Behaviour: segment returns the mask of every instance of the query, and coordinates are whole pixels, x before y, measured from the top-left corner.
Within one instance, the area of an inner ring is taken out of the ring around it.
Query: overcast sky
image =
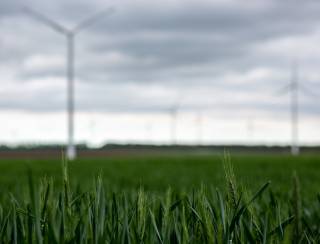
[[[300,100],[300,136],[302,144],[320,143],[320,107],[319,102],[320,86],[320,1],[273,0],[258,1],[244,0],[193,1],[177,0],[152,1],[140,0],[103,1],[99,0],[54,0],[0,0],[0,143],[64,142],[66,137],[65,119],[66,101],[65,60],[66,46],[65,38],[23,12],[23,7],[27,6],[51,18],[67,28],[72,28],[92,14],[112,6],[116,10],[113,14],[104,16],[96,23],[76,35],[76,141],[97,144],[114,141],[129,142],[170,142],[171,112],[173,107],[179,107],[176,124],[178,141],[184,143],[204,142],[209,143],[288,143],[290,139],[289,97],[284,88],[290,83],[293,61],[298,63],[298,76],[301,87]]]

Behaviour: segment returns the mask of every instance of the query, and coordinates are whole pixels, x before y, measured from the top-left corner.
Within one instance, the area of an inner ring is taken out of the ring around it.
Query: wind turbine
[[[169,115],[171,119],[170,128],[171,141],[173,145],[177,144],[177,123],[178,111],[181,107],[182,96],[183,95],[179,94],[175,101],[174,101],[172,105],[169,109]]]
[[[176,134],[177,126],[177,118],[178,114],[179,104],[174,104],[169,111],[170,112],[171,122],[171,126],[170,130],[171,136],[171,140],[173,145],[177,144],[177,132]]]
[[[247,142],[249,145],[251,141],[251,144],[254,136],[254,121],[252,117],[248,117],[247,122],[246,128],[247,130]]]
[[[70,160],[74,160],[76,157],[76,148],[74,142],[74,54],[75,38],[78,33],[88,27],[94,23],[100,18],[106,15],[110,15],[114,12],[114,8],[109,8],[97,13],[82,21],[73,28],[67,28],[63,26],[51,19],[40,13],[29,8],[25,7],[24,11],[37,20],[41,22],[55,31],[65,36],[67,41],[67,53],[66,58],[67,70],[66,74],[67,84],[67,108],[68,118],[67,122],[68,126],[68,143],[66,151],[67,158]]]
[[[203,115],[203,111],[199,110],[196,116],[196,120],[195,121],[197,128],[197,141],[198,145],[202,145],[203,143],[203,124],[204,120]]]
[[[146,121],[145,128],[146,135],[145,136],[145,144],[152,144],[153,136],[153,122],[151,121]]]
[[[300,151],[299,144],[298,139],[299,141],[299,91],[298,72],[296,63],[294,63],[293,66],[291,83],[290,87],[291,97],[291,123],[292,129],[291,127],[292,133],[292,140],[291,151],[292,155],[299,155]]]
[[[298,139],[299,141],[299,91],[300,87],[298,79],[298,70],[297,63],[293,61],[291,75],[291,80],[289,84],[281,91],[281,93],[285,92],[285,93],[289,92],[290,94],[290,103],[291,123],[291,154],[294,155],[299,155],[300,151],[299,144]]]
[[[293,62],[292,67],[291,75],[291,79],[290,83],[281,90],[279,94],[284,93],[290,92],[290,102],[291,124],[291,154],[294,155],[299,155],[300,151],[299,144],[299,122],[300,116],[299,101],[300,93],[312,96],[318,98],[320,95],[319,93],[309,89],[306,85],[300,82],[299,81],[298,66],[297,62]]]

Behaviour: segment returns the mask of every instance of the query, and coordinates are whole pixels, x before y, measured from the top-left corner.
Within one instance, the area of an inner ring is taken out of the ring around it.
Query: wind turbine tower
[[[298,72],[297,65],[298,64],[294,63],[292,69],[292,74],[290,87],[291,99],[291,128],[292,138],[291,151],[292,155],[299,155],[300,151],[298,139],[299,140],[298,136],[299,134],[299,93]]]
[[[171,131],[170,129],[171,135],[171,141],[173,145],[177,144],[177,123],[178,109],[178,105],[174,105],[170,110],[171,124]]]
[[[177,122],[179,109],[181,108],[182,100],[183,97],[181,93],[180,93],[175,100],[172,105],[169,109],[170,123],[170,132],[172,146],[177,144]]]
[[[248,144],[253,143],[254,135],[254,120],[250,117],[248,117],[247,122],[247,142]]]
[[[285,93],[289,92],[290,96],[290,107],[291,127],[291,154],[294,155],[299,155],[300,151],[298,140],[299,140],[299,95],[300,85],[298,79],[298,70],[297,63],[293,61],[291,72],[291,79],[290,83],[281,90],[280,94],[284,92]]]
[[[197,143],[198,145],[202,145],[203,143],[203,121],[204,123],[203,118],[203,111],[198,111],[196,119],[197,133]]]
[[[68,137],[68,142],[66,150],[66,155],[68,160],[74,160],[76,157],[76,149],[74,141],[74,78],[75,74],[74,69],[74,58],[75,54],[74,50],[75,42],[75,38],[78,33],[88,27],[94,23],[100,18],[104,16],[109,15],[114,12],[114,8],[109,8],[90,17],[81,22],[73,28],[70,29],[63,26],[51,19],[40,13],[29,8],[25,8],[24,11],[37,20],[41,22],[55,31],[65,36],[67,43],[66,63],[67,67],[66,77],[67,81],[67,111],[68,115],[67,119]]]

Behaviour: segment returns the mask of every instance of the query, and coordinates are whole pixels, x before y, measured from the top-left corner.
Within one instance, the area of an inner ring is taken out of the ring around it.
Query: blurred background
[[[74,139],[76,144],[86,144],[90,147],[99,147],[108,143],[169,145],[174,144],[197,145],[291,145],[293,136],[301,146],[315,146],[320,144],[320,109],[319,104],[320,86],[320,19],[319,15],[320,5],[317,1],[307,1],[302,4],[294,1],[228,1],[187,1],[175,0],[155,1],[139,0],[107,1],[97,0],[85,1],[1,0],[0,8],[0,144],[10,146],[40,144],[66,144],[68,138],[67,127],[66,37],[47,26],[30,12],[35,11],[69,29],[94,14],[110,7],[114,9],[112,14],[100,15],[96,21],[76,35],[74,56],[75,104]],[[298,132],[291,127],[297,122]],[[292,119],[296,110],[298,115]]]

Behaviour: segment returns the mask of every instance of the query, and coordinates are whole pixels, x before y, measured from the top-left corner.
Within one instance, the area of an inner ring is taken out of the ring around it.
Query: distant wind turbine
[[[178,112],[181,106],[181,102],[182,98],[181,96],[178,96],[177,100],[175,102],[169,110],[170,115],[171,119],[171,126],[170,130],[171,136],[171,141],[173,145],[177,144],[177,122]]]
[[[74,48],[75,36],[81,31],[88,27],[94,23],[100,18],[104,16],[112,14],[114,12],[114,8],[109,8],[94,15],[86,19],[71,29],[66,28],[58,23],[52,20],[41,13],[38,12],[26,7],[24,8],[25,12],[37,20],[41,22],[55,31],[65,36],[67,40],[67,74],[66,72],[67,80],[67,101],[68,123],[68,142],[66,155],[69,160],[74,160],[76,157],[76,148],[74,142]]]
[[[291,75],[291,79],[290,84],[289,84],[283,89],[281,93],[285,92],[285,93],[289,92],[290,94],[290,102],[291,122],[291,154],[294,155],[299,155],[300,151],[299,144],[299,93],[300,85],[298,79],[298,67],[296,62],[293,62],[292,66]]]
[[[250,144],[250,141],[251,143],[254,136],[254,120],[250,117],[248,117],[247,122],[247,136],[248,144]]]
[[[203,111],[201,111],[199,110],[197,114],[196,120],[195,123],[196,121],[197,131],[197,141],[198,145],[202,145],[203,143]]]
[[[176,134],[177,126],[177,122],[178,110],[179,108],[177,104],[176,104],[174,105],[173,105],[169,112],[170,112],[171,122],[171,126],[170,130],[171,136],[171,141],[174,146],[177,142],[177,132]]]
[[[290,88],[291,96],[291,123],[292,129],[291,127],[292,133],[292,139],[291,152],[293,155],[297,155],[300,153],[299,142],[299,91],[298,72],[298,68],[296,63],[294,63],[293,66],[291,84]]]
[[[152,144],[153,136],[153,122],[151,121],[146,121],[145,128],[146,135],[145,136],[145,143],[148,144]]]

